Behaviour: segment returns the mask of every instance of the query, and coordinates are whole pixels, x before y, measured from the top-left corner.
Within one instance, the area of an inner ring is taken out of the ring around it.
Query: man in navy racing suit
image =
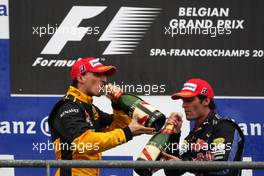
[[[244,147],[244,134],[236,123],[226,118],[222,118],[221,116],[214,112],[216,106],[214,102],[214,92],[210,84],[204,80],[200,79],[189,79],[184,85],[181,91],[172,95],[172,99],[182,99],[185,112],[187,120],[194,121],[194,127],[189,134],[184,140],[182,145],[179,145],[180,134],[182,123],[181,117],[177,114],[171,115],[167,123],[173,123],[175,126],[175,133],[176,133],[171,142],[171,146],[180,146],[176,149],[171,147],[162,155],[168,160],[181,160],[198,162],[199,161],[241,161]],[[235,169],[225,169],[223,170],[188,170],[198,176],[237,176],[241,175],[241,170]],[[186,170],[171,170],[167,169],[164,173],[168,176],[176,176],[184,174]]]

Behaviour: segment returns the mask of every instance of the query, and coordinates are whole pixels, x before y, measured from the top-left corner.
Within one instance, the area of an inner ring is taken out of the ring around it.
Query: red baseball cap
[[[81,73],[89,72],[104,73],[104,75],[108,76],[112,76],[115,72],[116,71],[116,67],[112,66],[106,66],[99,62],[99,58],[95,58],[89,57],[91,58],[83,58],[75,62],[73,66],[72,67],[70,75],[72,80],[76,79],[77,76],[83,74]]]
[[[209,98],[213,98],[214,96],[214,92],[211,86],[207,81],[200,79],[191,79],[184,83],[183,87],[180,92],[176,93],[171,96],[171,98],[175,100],[175,99],[186,98],[193,97],[199,95],[203,95]]]

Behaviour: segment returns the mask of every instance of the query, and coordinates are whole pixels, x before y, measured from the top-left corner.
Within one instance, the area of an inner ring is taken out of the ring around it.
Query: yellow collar
[[[66,94],[67,95],[71,95],[75,97],[74,102],[76,98],[77,99],[83,102],[88,104],[92,104],[93,99],[92,98],[92,97],[85,94],[76,88],[72,86],[70,86]]]

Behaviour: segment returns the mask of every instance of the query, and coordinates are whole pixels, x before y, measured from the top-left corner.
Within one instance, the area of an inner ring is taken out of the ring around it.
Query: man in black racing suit
[[[179,145],[180,131],[182,124],[181,116],[175,114],[170,117],[167,123],[173,123],[175,126],[175,131],[176,135],[172,137],[170,147],[162,155],[168,160],[202,161],[241,161],[244,147],[244,135],[240,128],[236,123],[229,119],[222,117],[213,111],[216,107],[216,106],[213,100],[214,94],[213,90],[209,83],[201,79],[189,79],[184,85],[181,91],[172,95],[172,99],[182,99],[187,120],[192,120],[195,122],[194,127],[189,134],[184,140],[182,145]],[[237,176],[241,175],[241,170],[235,169],[225,169],[223,170],[188,170],[198,176]],[[184,174],[187,170],[167,169],[164,173],[168,176],[176,176]]]
[[[55,105],[50,114],[48,120],[57,161],[58,160],[102,160],[102,152],[110,149],[127,142],[137,135],[144,134],[151,134],[155,129],[145,127],[139,124],[121,110],[117,103],[112,102],[113,114],[106,114],[93,104],[93,96],[101,97],[101,90],[106,83],[107,77],[113,75],[116,69],[114,66],[106,66],[99,62],[99,59],[95,58],[84,58],[77,61],[73,66],[71,72],[72,85],[69,88],[65,96]],[[99,168],[67,168],[63,167],[58,169],[57,168],[56,176],[100,176]],[[113,91],[118,89],[112,87]]]

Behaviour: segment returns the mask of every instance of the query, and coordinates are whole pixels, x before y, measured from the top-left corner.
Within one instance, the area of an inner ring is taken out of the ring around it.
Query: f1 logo
[[[99,39],[99,41],[110,41],[109,45],[104,51],[103,55],[124,54],[132,54],[132,52],[136,47],[139,42],[148,29],[155,19],[160,12],[160,8],[131,7],[121,7],[115,16],[107,27],[102,35]],[[104,6],[73,6],[69,12],[47,44],[42,51],[41,54],[59,54],[65,45],[69,41],[81,41],[85,35],[89,28],[83,27],[78,27],[82,20],[92,18],[98,15],[104,11],[108,7]],[[70,29],[75,32],[64,32]]]
[[[78,27],[78,26],[82,21],[83,19],[87,19],[92,18],[96,16],[106,9],[106,7],[104,6],[73,6],[55,33],[42,51],[41,54],[59,54],[60,52],[68,41],[80,41],[84,37],[86,32],[87,32],[88,28],[84,27]],[[75,31],[73,32],[64,32],[70,29]]]

